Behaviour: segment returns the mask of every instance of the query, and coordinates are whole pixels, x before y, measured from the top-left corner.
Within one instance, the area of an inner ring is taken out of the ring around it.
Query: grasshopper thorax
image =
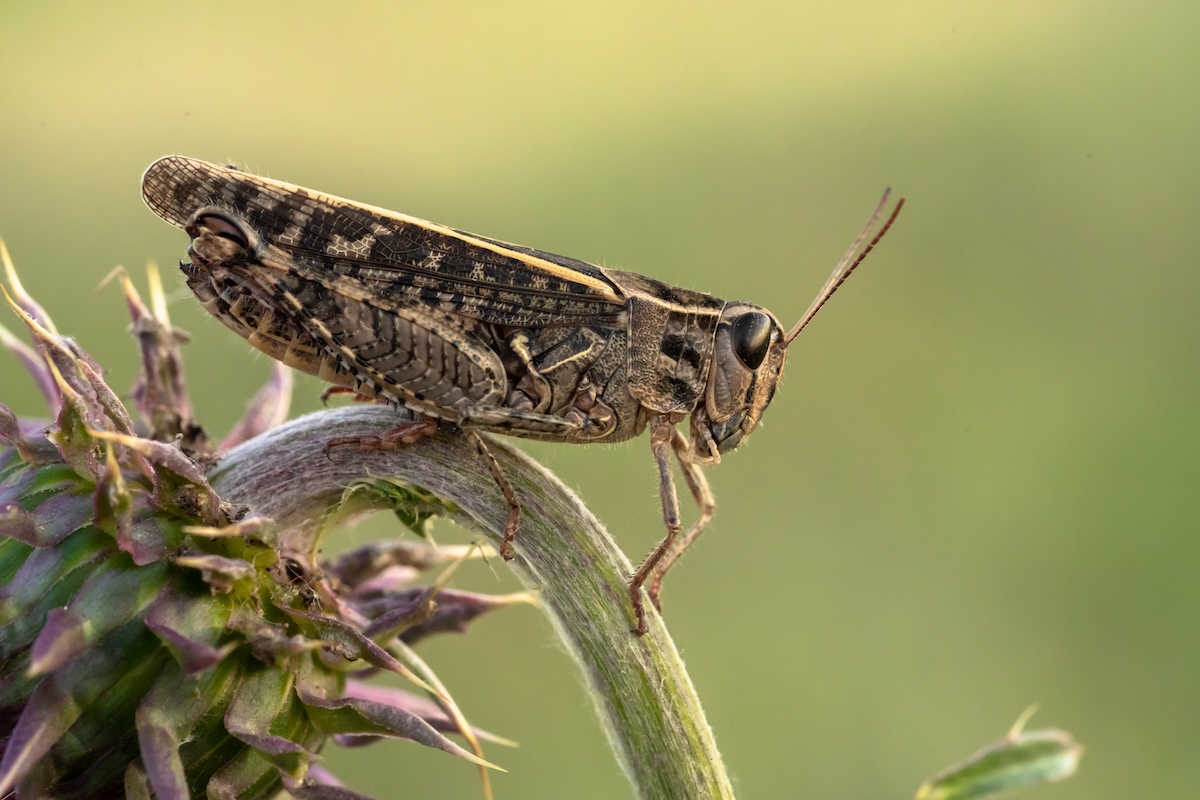
[[[734,449],[757,425],[765,409],[772,399],[785,361],[784,332],[779,322],[769,311],[752,303],[729,303],[722,312],[715,334],[712,366],[710,370],[702,409],[698,409],[692,423],[704,429],[693,432],[703,440],[711,440],[718,454]]]

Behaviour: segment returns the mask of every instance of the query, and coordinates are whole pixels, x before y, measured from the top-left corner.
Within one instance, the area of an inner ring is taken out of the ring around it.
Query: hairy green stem
[[[634,623],[626,586],[632,567],[600,523],[556,477],[508,443],[488,438],[488,443],[520,498],[523,514],[511,565],[527,587],[537,591],[556,632],[578,664],[612,747],[639,798],[733,798],[732,788],[696,694],[679,655],[659,617],[648,609],[648,633],[639,639],[629,632]],[[282,527],[316,534],[325,516],[343,501],[346,487],[364,479],[385,479],[423,490],[440,499],[445,515],[498,543],[508,515],[506,505],[486,466],[465,437],[445,431],[395,451],[356,452],[350,445],[325,453],[325,444],[334,438],[381,435],[405,420],[396,410],[380,406],[353,406],[312,414],[271,430],[228,452],[209,476],[221,498],[273,518]],[[393,507],[383,493],[367,493],[367,502],[377,508]]]

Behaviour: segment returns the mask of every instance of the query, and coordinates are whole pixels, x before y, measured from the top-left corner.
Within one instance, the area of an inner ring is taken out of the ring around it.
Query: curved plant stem
[[[732,788],[695,692],[678,653],[659,617],[648,610],[648,633],[639,639],[629,632],[634,622],[625,584],[632,567],[599,522],[555,476],[502,440],[487,440],[522,502],[523,516],[511,565],[527,587],[539,592],[542,606],[563,643],[582,669],[589,692],[618,761],[641,798],[733,798]],[[490,473],[466,438],[447,430],[395,451],[356,452],[353,447],[339,447],[325,455],[325,443],[337,437],[379,435],[405,421],[397,410],[381,406],[353,406],[319,412],[280,426],[229,451],[209,476],[221,498],[273,518],[280,526],[318,534],[324,519],[344,501],[346,487],[367,478],[421,489],[440,500],[441,512],[498,543],[507,517],[506,505]],[[381,492],[368,492],[354,500],[356,509],[395,507],[395,498]]]

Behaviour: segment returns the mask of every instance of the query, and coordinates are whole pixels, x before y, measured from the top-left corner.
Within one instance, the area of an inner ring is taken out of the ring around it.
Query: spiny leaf
[[[482,766],[504,771],[499,767],[465,750],[444,737],[417,716],[398,708],[355,698],[324,699],[307,693],[298,686],[297,691],[301,700],[308,708],[309,717],[318,728],[328,734],[386,736],[411,740],[465,759]]]

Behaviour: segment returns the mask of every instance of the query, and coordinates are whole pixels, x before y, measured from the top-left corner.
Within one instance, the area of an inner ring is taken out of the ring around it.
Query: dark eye
[[[770,317],[760,312],[752,311],[741,314],[732,322],[730,334],[734,352],[742,363],[751,370],[756,369],[763,361],[769,349],[772,324]]]
[[[204,211],[195,218],[187,227],[187,231],[193,238],[199,235],[200,226],[216,235],[234,242],[244,249],[250,249],[249,241],[241,225],[228,215],[214,211]]]

